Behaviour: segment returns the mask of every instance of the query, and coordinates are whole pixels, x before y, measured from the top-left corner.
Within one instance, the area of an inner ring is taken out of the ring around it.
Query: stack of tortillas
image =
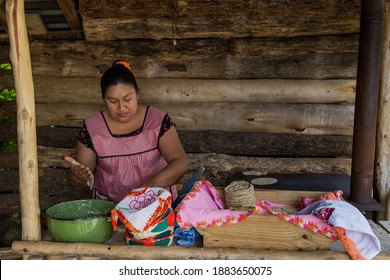
[[[255,209],[256,199],[254,193],[254,186],[250,183],[246,181],[234,181],[225,188],[225,207],[230,210],[247,211],[252,211]]]

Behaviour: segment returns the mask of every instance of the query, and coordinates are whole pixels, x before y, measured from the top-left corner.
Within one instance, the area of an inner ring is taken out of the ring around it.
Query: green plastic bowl
[[[92,199],[85,200],[78,200],[65,202],[52,206],[45,211],[48,229],[53,241],[64,242],[80,242],[99,243],[108,239],[112,234],[113,230],[110,217],[111,211],[115,206],[114,202]]]

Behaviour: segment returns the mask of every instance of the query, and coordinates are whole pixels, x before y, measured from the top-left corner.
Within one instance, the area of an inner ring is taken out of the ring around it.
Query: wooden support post
[[[23,0],[7,0],[6,5],[6,12],[9,31],[10,45],[10,55],[15,83],[16,94],[17,114],[18,147],[19,161],[19,184],[22,226],[22,240],[31,241],[37,241],[41,239],[40,213],[39,202],[38,179],[38,168],[36,134],[35,107],[34,89],[29,45],[25,17]]]
[[[379,197],[382,206],[386,209],[386,213],[379,213],[379,219],[390,220],[389,202],[387,198],[388,196],[390,199],[390,118],[389,120],[390,112],[390,0],[387,0],[385,5],[384,24],[384,34],[383,43],[381,77],[380,93],[379,97],[378,118],[377,144],[376,157],[376,184],[378,189]]]
[[[361,17],[361,23],[359,43],[357,78],[354,125],[351,180],[351,193],[350,197],[351,201],[360,204],[358,208],[362,210],[367,210],[366,205],[373,204],[372,194],[374,178],[375,152],[376,133],[379,89],[381,57],[383,30],[384,0],[362,0]]]

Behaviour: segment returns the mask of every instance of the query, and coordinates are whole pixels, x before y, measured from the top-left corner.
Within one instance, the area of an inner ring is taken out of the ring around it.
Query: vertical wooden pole
[[[372,203],[372,195],[374,179],[375,155],[375,150],[377,129],[377,120],[381,57],[383,33],[384,0],[362,0],[358,61],[356,93],[352,158],[351,183],[350,200],[353,202],[367,205]]]
[[[17,115],[18,150],[19,158],[19,186],[21,210],[22,228],[22,240],[31,241],[37,241],[41,239],[40,215],[38,181],[38,168],[37,151],[36,134],[35,103],[33,79],[28,38],[25,17],[23,0],[7,0],[6,5],[6,11],[10,43],[10,55],[12,66],[16,93]]]
[[[378,115],[377,145],[376,158],[376,184],[378,189],[380,202],[385,209],[387,209],[386,213],[379,213],[379,218],[381,219],[390,220],[389,205],[388,205],[390,197],[390,116],[390,40],[390,0],[386,0],[385,6],[384,23],[384,32],[383,45],[382,58],[381,79],[379,100]]]

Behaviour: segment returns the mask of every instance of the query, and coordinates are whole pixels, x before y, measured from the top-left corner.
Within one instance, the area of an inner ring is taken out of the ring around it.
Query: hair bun
[[[126,68],[131,71],[131,67],[129,63],[121,60],[117,61],[113,64],[116,65],[121,65],[125,67]]]

